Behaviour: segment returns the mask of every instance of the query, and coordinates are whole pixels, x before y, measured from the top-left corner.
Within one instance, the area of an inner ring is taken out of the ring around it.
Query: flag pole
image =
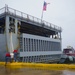
[[[41,21],[42,23],[43,17],[43,13],[46,9],[46,2],[44,1],[42,9]]]
[[[43,8],[42,10],[41,21],[43,20]]]
[[[42,6],[42,10],[41,19],[41,23],[43,19],[43,8]],[[44,2],[46,1],[42,1]],[[43,4],[44,7],[44,3]]]
[[[43,8],[42,6],[42,10],[41,19],[41,23],[43,19]],[[43,3],[43,5],[44,5],[44,4]]]

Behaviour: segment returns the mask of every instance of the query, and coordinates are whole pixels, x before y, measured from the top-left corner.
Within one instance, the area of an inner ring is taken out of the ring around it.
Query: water
[[[73,70],[46,70],[36,69],[26,68],[16,69],[12,69],[2,66],[0,66],[0,75],[75,75],[75,71]]]

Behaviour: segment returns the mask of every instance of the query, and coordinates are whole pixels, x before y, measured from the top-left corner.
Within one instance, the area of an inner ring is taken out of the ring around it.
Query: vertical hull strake
[[[19,21],[18,23],[17,19],[12,18],[8,16],[6,16],[6,36],[7,44],[7,48],[8,52],[12,53],[14,50],[14,49],[18,49],[19,47],[19,42],[18,35],[19,37],[18,31],[18,27]]]

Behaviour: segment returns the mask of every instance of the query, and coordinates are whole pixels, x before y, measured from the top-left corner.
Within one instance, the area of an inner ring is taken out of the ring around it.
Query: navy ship
[[[53,24],[40,19],[30,15],[17,10],[9,7],[7,6],[6,6],[0,9],[0,61],[4,61],[5,59],[5,53],[8,52],[12,53],[13,51],[13,50],[17,49],[19,53],[19,56],[18,56],[21,62],[47,62],[47,63],[51,62],[55,62],[59,61],[60,58],[62,53],[61,47],[61,43],[62,39],[61,38],[61,34],[62,30],[61,27],[59,27]]]

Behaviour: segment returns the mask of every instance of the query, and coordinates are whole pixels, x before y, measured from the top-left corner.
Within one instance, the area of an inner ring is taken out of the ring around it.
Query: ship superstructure
[[[60,58],[62,52],[61,49],[61,31],[62,31],[61,27],[56,26],[51,23],[49,23],[40,19],[27,14],[11,8],[7,6],[6,6],[0,9],[0,53],[1,57],[0,60],[4,60],[5,53],[8,51],[8,52],[12,53],[14,49],[18,49],[19,55],[19,57],[20,61],[27,62],[47,62],[58,61]]]

